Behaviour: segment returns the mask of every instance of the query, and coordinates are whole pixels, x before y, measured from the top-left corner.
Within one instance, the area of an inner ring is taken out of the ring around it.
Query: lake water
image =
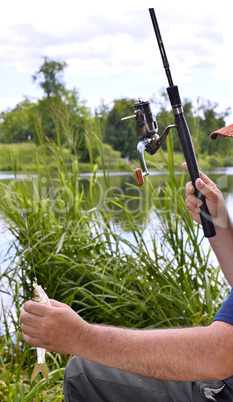
[[[123,172],[114,172],[109,174],[109,176],[111,187],[114,193],[119,194],[119,198],[122,198],[126,204],[125,206],[134,214],[138,213],[142,207],[140,197],[143,196],[143,187],[137,187],[133,173]],[[228,167],[204,172],[217,184],[223,194],[231,217],[233,220],[233,167]],[[14,241],[13,235],[9,232],[2,217],[0,217],[0,242],[1,246],[0,255],[0,273],[3,273],[8,263],[2,263],[7,255],[7,251],[12,241]],[[154,188],[162,188],[168,180],[168,173],[166,172],[150,171],[150,180]],[[1,298],[6,312],[9,307],[14,315],[14,309],[12,306],[12,301],[10,296],[3,293],[2,290],[5,284],[2,279],[1,286]],[[0,173],[0,180],[10,186],[15,179],[13,173]],[[105,196],[107,197],[103,179],[101,182],[102,171],[97,173],[100,178],[99,190],[101,202],[104,201]],[[88,187],[89,184],[90,174],[81,174],[81,180],[84,187]],[[115,226],[117,231],[117,226],[122,231],[121,222],[117,221]],[[124,234],[129,240],[131,234],[126,230]],[[25,177],[21,174],[16,178],[19,180]],[[208,246],[208,240],[204,238],[203,242]],[[181,171],[177,171],[176,175],[181,177]],[[0,307],[0,321],[2,319],[1,305]],[[131,187],[133,183],[136,187]],[[36,181],[36,176],[33,177]]]

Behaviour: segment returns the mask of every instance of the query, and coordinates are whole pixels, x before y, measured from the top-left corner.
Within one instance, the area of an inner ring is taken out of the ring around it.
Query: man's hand
[[[216,236],[209,238],[209,241],[216,256],[223,272],[230,285],[233,286],[233,272],[232,268],[233,252],[233,224],[230,219],[222,193],[210,179],[204,173],[200,172],[200,177],[196,180],[195,184],[197,188],[206,198],[206,203],[212,218],[216,231]],[[191,216],[196,222],[200,223],[200,211],[201,201],[194,195],[194,187],[190,181],[186,185],[186,201],[185,199],[186,206]],[[187,164],[183,162],[182,166],[185,171],[188,172]]]
[[[225,229],[229,223],[229,219],[227,210],[225,202],[222,193],[210,179],[209,177],[204,174],[205,173],[200,172],[200,178],[197,179],[195,183],[197,189],[204,195],[206,199],[206,203],[213,220],[216,230],[220,227],[220,228]],[[198,199],[194,193],[195,191],[194,187],[190,181],[186,185],[186,201],[185,199],[186,206],[191,216],[197,223],[201,223],[200,216],[200,208],[202,204],[202,201]],[[182,163],[182,168],[188,173],[188,168],[186,163]]]
[[[29,345],[46,349],[50,351],[65,354],[77,354],[78,350],[84,350],[87,336],[89,329],[89,325],[76,313],[68,306],[55,300],[50,300],[51,306],[31,301],[25,303],[23,312],[20,315],[22,333],[24,339]]]

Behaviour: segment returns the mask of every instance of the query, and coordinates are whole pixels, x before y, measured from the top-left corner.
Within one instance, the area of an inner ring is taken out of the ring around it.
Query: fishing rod
[[[215,236],[216,232],[206,202],[205,197],[197,190],[195,185],[196,179],[200,177],[199,171],[190,132],[185,118],[181,100],[179,93],[178,86],[173,84],[173,81],[168,60],[166,54],[154,9],[149,7],[149,11],[156,37],[161,55],[169,86],[167,91],[175,119],[175,123],[168,126],[160,137],[158,134],[158,125],[155,117],[151,111],[149,102],[140,101],[134,104],[134,108],[135,114],[122,119],[136,118],[136,123],[138,135],[140,138],[137,148],[139,158],[142,169],[138,168],[135,171],[138,184],[141,185],[144,183],[143,177],[149,174],[145,161],[144,155],[144,151],[151,155],[157,152],[157,151],[163,143],[171,129],[176,128],[179,136],[182,148],[189,171],[191,180],[195,190],[195,195],[202,201],[202,205],[200,208],[200,216],[205,237],[209,238]]]

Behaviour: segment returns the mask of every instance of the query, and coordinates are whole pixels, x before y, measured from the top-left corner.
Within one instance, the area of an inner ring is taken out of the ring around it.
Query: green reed
[[[69,305],[89,322],[136,328],[154,328],[179,326],[208,325],[229,291],[218,267],[214,267],[210,261],[210,252],[202,248],[202,230],[194,224],[185,207],[184,198],[185,174],[177,181],[174,171],[172,140],[168,136],[168,157],[166,162],[169,173],[169,181],[164,188],[154,188],[147,177],[141,195],[143,208],[136,214],[132,213],[124,201],[128,198],[113,193],[108,172],[104,164],[100,129],[97,121],[95,133],[86,133],[87,138],[93,138],[98,145],[107,196],[104,200],[100,200],[98,171],[92,155],[92,148],[89,140],[89,151],[93,169],[88,188],[84,186],[80,177],[77,153],[78,139],[70,128],[68,119],[56,114],[57,139],[53,141],[45,139],[38,121],[38,134],[41,150],[40,155],[32,145],[33,158],[36,162],[36,176],[27,173],[26,179],[16,180],[10,185],[3,185],[4,196],[1,201],[1,211],[15,240],[11,245],[8,256],[9,265],[1,275],[8,282],[16,309],[16,316],[12,315],[13,333],[8,326],[9,313],[5,311],[0,341],[1,361],[0,389],[2,400],[45,400],[62,401],[62,380],[68,357],[48,353],[47,359],[50,371],[50,385],[38,376],[31,385],[29,379],[35,359],[35,350],[24,343],[21,336],[18,318],[24,301],[32,298],[32,284],[34,275],[28,237],[31,245],[38,283],[44,287],[49,296]],[[69,163],[63,159],[64,150],[60,143],[61,132],[66,136],[70,159]],[[29,229],[28,233],[21,212],[22,207],[26,211]],[[122,224],[122,230],[115,230],[115,223],[119,214]]]

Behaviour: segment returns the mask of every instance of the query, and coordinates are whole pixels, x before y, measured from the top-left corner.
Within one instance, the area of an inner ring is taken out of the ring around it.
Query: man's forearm
[[[225,353],[226,344],[222,340],[222,325],[226,326],[231,333],[232,338],[232,327],[225,323],[217,322],[208,327],[201,327],[185,329],[141,330],[131,330],[106,326],[95,325],[91,325],[89,332],[86,339],[86,346],[82,351],[81,356],[107,366],[109,366],[149,377],[165,380],[180,381],[214,380],[221,377],[226,378],[231,371],[231,366],[225,365],[224,372],[221,368],[223,362],[226,358]]]
[[[24,304],[24,309],[20,315],[23,338],[29,345],[46,349],[57,353],[77,355],[104,365],[131,372],[158,379],[178,381],[188,381],[222,379],[227,378],[233,375],[233,325],[217,320],[207,327],[197,327],[186,329],[139,330],[89,324],[84,320],[68,306],[55,300],[50,300],[51,306],[29,301]]]

